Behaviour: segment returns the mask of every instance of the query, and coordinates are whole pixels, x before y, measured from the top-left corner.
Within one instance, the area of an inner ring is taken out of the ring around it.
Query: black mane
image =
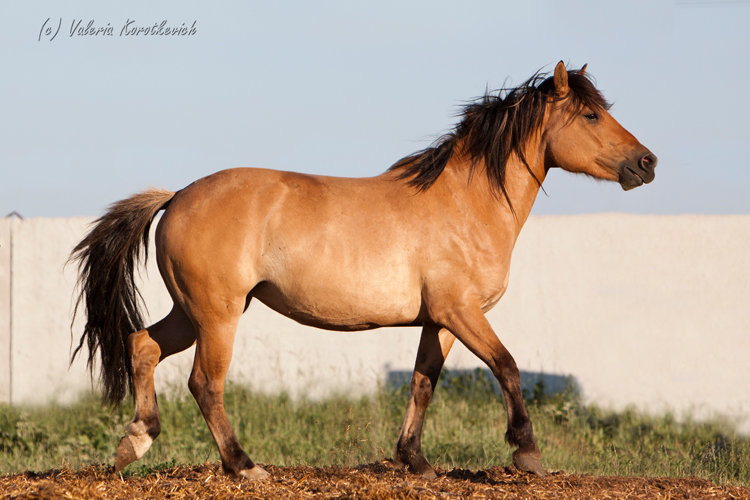
[[[465,154],[471,161],[472,171],[482,159],[490,186],[496,194],[501,193],[511,205],[505,186],[505,174],[507,161],[514,152],[519,157],[533,177],[539,182],[526,161],[523,150],[526,143],[541,125],[548,99],[556,97],[553,78],[546,74],[537,73],[518,87],[489,93],[464,107],[459,115],[462,119],[452,131],[442,136],[431,146],[403,158],[391,166],[389,170],[401,170],[397,179],[409,179],[409,183],[420,191],[428,189],[441,174],[450,158],[456,153]],[[585,106],[593,110],[608,109],[610,106],[588,77],[578,71],[568,71],[569,105],[579,112]],[[463,141],[461,151],[457,151],[459,141]]]

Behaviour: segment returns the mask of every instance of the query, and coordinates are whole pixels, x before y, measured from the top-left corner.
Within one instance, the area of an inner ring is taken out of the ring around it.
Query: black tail
[[[80,292],[75,310],[83,303],[87,320],[81,339],[71,358],[71,364],[85,343],[89,349],[87,366],[92,372],[96,351],[99,350],[101,358],[100,376],[103,384],[103,400],[118,405],[132,388],[132,367],[126,344],[128,335],[143,328],[143,320],[139,307],[142,298],[135,285],[134,276],[140,257],[141,247],[147,257],[150,225],[157,212],[165,208],[175,193],[170,191],[153,189],[112,204],[104,216],[95,221],[94,226],[86,236],[72,251],[70,260],[78,263],[79,273],[78,284]]]

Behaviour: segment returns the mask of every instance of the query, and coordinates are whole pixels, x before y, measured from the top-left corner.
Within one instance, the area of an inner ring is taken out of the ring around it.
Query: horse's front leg
[[[532,424],[527,413],[521,391],[519,370],[512,356],[497,337],[478,304],[462,297],[448,300],[444,298],[429,305],[431,316],[433,320],[449,329],[466,347],[486,363],[501,385],[506,405],[508,425],[505,440],[510,444],[518,447],[513,456],[513,463],[518,469],[540,475],[545,475],[541,460],[541,454],[534,436]]]
[[[421,436],[425,413],[435,389],[441,369],[455,339],[449,331],[432,324],[426,324],[423,328],[411,383],[411,393],[404,423],[396,447],[396,460],[407,467],[412,472],[433,479],[436,475],[434,470],[424,457],[421,448]]]

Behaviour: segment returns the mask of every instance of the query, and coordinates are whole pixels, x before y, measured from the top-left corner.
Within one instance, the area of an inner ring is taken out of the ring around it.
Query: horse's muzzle
[[[624,162],[620,165],[619,178],[619,182],[622,188],[627,191],[646,183],[650,183],[655,177],[655,168],[658,160],[656,156],[646,149],[645,151],[638,154],[634,160],[629,160]]]

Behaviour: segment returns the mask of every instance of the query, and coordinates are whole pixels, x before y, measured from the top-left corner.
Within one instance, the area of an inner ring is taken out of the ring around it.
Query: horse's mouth
[[[624,166],[621,171],[619,178],[619,182],[623,190],[627,191],[651,182],[655,176],[653,169],[649,170],[643,170],[639,168],[634,168],[630,166]]]
[[[627,191],[635,188],[644,184],[644,179],[636,170],[629,167],[625,167],[620,177],[620,184],[623,190]]]

